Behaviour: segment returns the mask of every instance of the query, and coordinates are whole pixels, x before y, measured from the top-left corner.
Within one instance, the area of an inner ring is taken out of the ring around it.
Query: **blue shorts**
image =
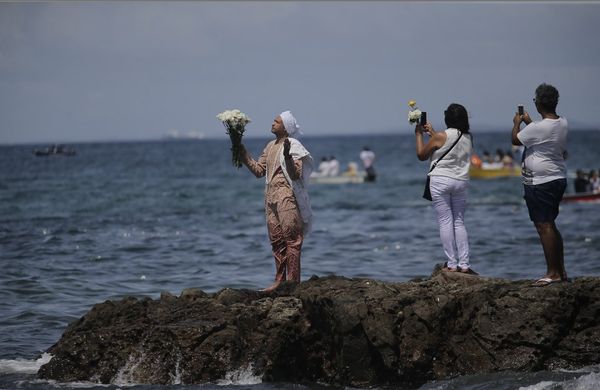
[[[536,185],[524,185],[524,196],[528,209],[530,218],[534,223],[539,222],[553,222],[559,214],[559,205],[567,186],[567,179],[558,179],[549,182]]]

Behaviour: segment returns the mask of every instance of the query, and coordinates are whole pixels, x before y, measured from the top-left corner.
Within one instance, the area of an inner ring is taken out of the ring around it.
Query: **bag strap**
[[[447,151],[434,163],[433,164],[429,171],[430,172],[435,168],[440,161],[441,160],[451,151],[458,142],[462,136],[464,134],[458,130],[456,131],[459,131],[459,135],[457,139]]]

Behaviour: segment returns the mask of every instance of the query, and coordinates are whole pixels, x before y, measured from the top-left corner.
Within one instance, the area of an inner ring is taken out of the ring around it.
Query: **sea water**
[[[264,221],[264,181],[231,164],[228,140],[223,140],[167,141],[75,144],[76,156],[35,157],[31,149],[45,145],[0,146],[0,367],[0,389],[34,389],[80,387],[108,388],[90,383],[66,384],[36,380],[35,372],[50,356],[42,353],[57,341],[69,323],[83,316],[95,303],[129,296],[159,298],[161,290],[177,294],[189,286],[213,293],[225,287],[259,289],[272,283],[274,268]],[[367,135],[359,136],[305,137],[302,142],[313,154],[316,166],[322,157],[336,156],[343,170],[350,161],[361,163],[357,155],[367,145],[376,153],[377,182],[360,184],[315,184],[308,187],[315,216],[313,233],[305,240],[302,259],[302,278],[335,274],[350,277],[365,277],[397,282],[430,275],[435,264],[445,261],[431,204],[421,198],[428,163],[416,160],[413,135]],[[519,178],[471,181],[466,219],[473,269],[486,276],[513,279],[536,279],[546,271],[542,249],[522,198],[522,186]],[[564,239],[566,266],[570,277],[600,275],[600,204],[563,204],[557,222]],[[469,376],[425,384],[422,389],[590,389],[600,387],[600,368],[593,366],[574,372],[504,373]],[[573,131],[569,134],[569,189],[572,193],[574,169],[599,169],[600,131]],[[190,387],[174,383],[166,388],[244,388],[263,389],[286,388],[325,388],[316,384],[264,384],[248,370],[230,373],[216,384]],[[509,132],[475,134],[476,152],[510,149]],[[257,158],[268,139],[245,139],[247,149]],[[107,387],[111,389],[135,384],[124,382]],[[134,387],[145,390],[160,387],[143,385]]]

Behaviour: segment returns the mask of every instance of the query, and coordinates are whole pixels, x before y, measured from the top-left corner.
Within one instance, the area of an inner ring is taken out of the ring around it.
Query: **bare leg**
[[[537,222],[535,224],[543,249],[547,265],[547,272],[545,277],[555,280],[557,279],[566,280],[567,278],[567,274],[564,265],[564,255],[563,240],[561,235],[554,222]]]
[[[270,292],[278,288],[282,281],[275,281],[272,285],[266,288],[259,290],[262,292]]]

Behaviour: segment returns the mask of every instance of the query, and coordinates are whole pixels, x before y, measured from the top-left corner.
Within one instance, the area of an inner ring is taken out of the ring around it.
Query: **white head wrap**
[[[298,123],[297,123],[296,119],[289,110],[281,113],[280,116],[282,119],[284,126],[285,129],[291,137],[295,137],[296,134],[301,135],[303,134]]]

